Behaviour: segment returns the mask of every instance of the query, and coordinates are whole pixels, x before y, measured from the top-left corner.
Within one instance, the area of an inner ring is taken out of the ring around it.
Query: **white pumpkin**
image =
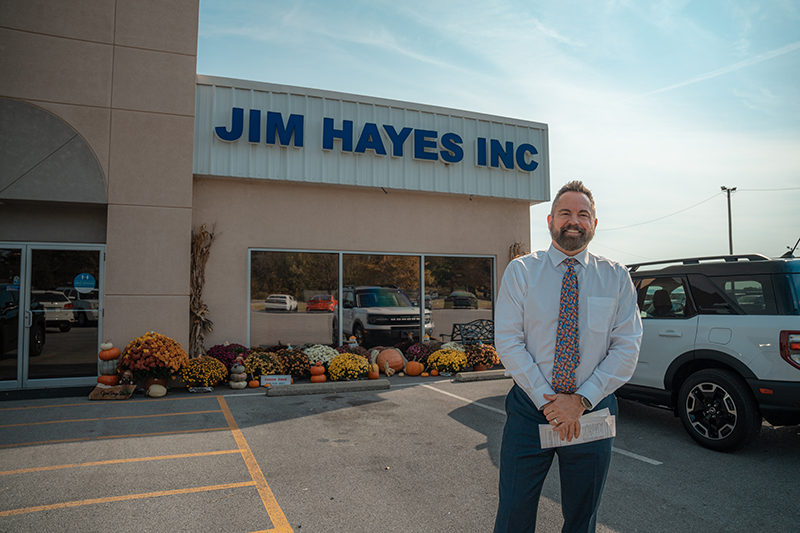
[[[243,389],[247,386],[247,382],[245,381],[230,381],[229,384],[232,389]]]
[[[167,393],[167,389],[163,386],[158,384],[154,384],[149,387],[147,392],[147,396],[156,398],[165,396]]]

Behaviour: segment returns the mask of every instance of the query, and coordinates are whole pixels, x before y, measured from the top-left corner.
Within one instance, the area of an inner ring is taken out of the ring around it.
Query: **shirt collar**
[[[547,253],[554,267],[558,266],[568,257],[572,257],[575,259],[585,268],[587,267],[588,259],[588,247],[577,254],[573,256],[568,256],[559,250],[551,243],[550,247],[548,248]]]

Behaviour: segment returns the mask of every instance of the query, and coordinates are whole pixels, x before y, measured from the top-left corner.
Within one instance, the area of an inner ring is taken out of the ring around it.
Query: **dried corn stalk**
[[[190,300],[190,335],[189,358],[195,358],[205,355],[204,340],[205,335],[213,330],[213,322],[208,318],[209,310],[202,300],[202,292],[205,281],[204,273],[210,252],[210,248],[215,236],[214,232],[215,226],[212,226],[212,232],[207,231],[204,223],[197,232],[192,232],[191,259]]]
[[[510,246],[510,261],[520,256],[525,255],[528,253],[525,248],[525,243],[516,242]]]

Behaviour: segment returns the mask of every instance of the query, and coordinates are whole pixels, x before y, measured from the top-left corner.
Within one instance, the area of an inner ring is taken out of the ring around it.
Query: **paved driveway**
[[[210,394],[171,393],[166,398],[103,402],[72,398],[0,402],[0,531],[88,531],[365,532],[491,532],[497,501],[497,459],[504,416],[503,403],[510,380],[455,383],[446,379],[392,378],[391,390],[267,398],[261,390],[232,391],[223,386]],[[696,447],[670,413],[623,401],[609,480],[600,514],[600,532],[795,531],[800,515],[796,501],[796,477],[800,469],[798,428],[765,428],[756,444],[737,454],[719,454]],[[539,531],[560,532],[559,477],[551,470],[540,507]]]

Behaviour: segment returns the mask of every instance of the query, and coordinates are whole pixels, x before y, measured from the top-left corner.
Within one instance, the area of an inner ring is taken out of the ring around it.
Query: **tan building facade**
[[[308,166],[301,178],[196,169],[209,146],[197,146],[198,95],[210,81],[196,75],[198,0],[87,0],[34,2],[6,0],[0,13],[0,203],[0,286],[5,287],[9,307],[19,310],[18,323],[4,325],[0,388],[12,389],[91,384],[98,343],[109,338],[122,349],[130,340],[152,329],[189,346],[190,234],[202,224],[215,228],[203,295],[215,328],[206,338],[206,347],[222,342],[259,343],[250,315],[262,298],[253,281],[254,251],[417,257],[428,255],[490,258],[494,285],[508,262],[510,245],[529,242],[529,205],[549,199],[546,126],[538,124],[545,145],[522,156],[522,165],[538,160],[538,171],[481,168],[485,179],[500,175],[524,184],[505,184],[502,192],[442,187],[441,176],[431,174],[432,186],[410,180],[419,165],[438,166],[447,173],[460,165],[469,179],[471,160],[452,164],[418,162],[413,156],[376,158],[373,136],[358,176],[378,176],[382,160],[402,167],[395,182],[319,178],[336,154],[320,151],[320,167]],[[85,274],[94,280],[94,288],[85,287],[83,294],[94,297],[91,303],[72,298],[71,331],[55,329],[68,310],[54,311],[51,292],[65,292]],[[247,149],[213,137],[214,150],[273,150],[256,142]],[[260,111],[283,112],[284,125],[293,108],[277,103]],[[215,117],[230,116],[231,105],[210,117],[229,132],[232,125]],[[422,128],[410,119],[396,118],[395,127]],[[375,106],[381,102],[350,95],[342,99]],[[495,122],[515,130],[526,125],[498,118]],[[276,90],[249,82],[239,83],[247,90]],[[37,340],[37,324],[43,315],[47,333]],[[309,124],[305,132],[308,144],[319,132]],[[298,147],[279,147],[276,153],[298,154]],[[529,181],[537,185],[521,194],[513,193]],[[483,289],[486,301],[493,299],[494,286]],[[492,124],[492,117],[472,117],[476,121]],[[469,152],[472,139],[460,144]]]

